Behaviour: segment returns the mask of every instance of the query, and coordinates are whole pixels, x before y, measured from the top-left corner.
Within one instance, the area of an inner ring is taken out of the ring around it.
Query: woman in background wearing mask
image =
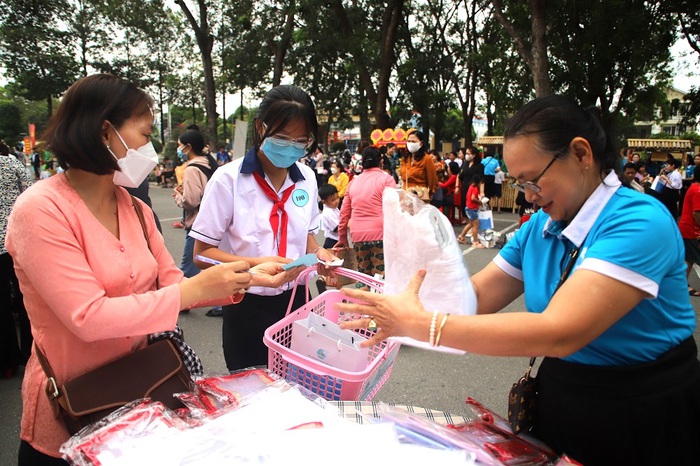
[[[317,144],[317,119],[314,105],[310,97],[299,87],[284,85],[270,90],[261,102],[254,124],[254,145],[245,156],[218,169],[207,186],[200,210],[190,233],[196,239],[195,253],[221,262],[245,261],[254,264],[270,261],[285,264],[310,252],[325,261],[337,259],[331,252],[319,246],[314,236],[320,227],[316,179],[312,169],[299,161],[307,152],[313,152]],[[303,268],[297,267],[280,274],[281,278],[275,288],[251,287],[239,306],[225,306],[223,314],[223,349],[227,367],[232,370],[268,364],[267,349],[262,340],[265,329],[285,316],[290,301],[294,281]],[[301,286],[293,304],[295,310],[305,304],[305,294]],[[195,259],[195,264],[201,268],[209,265]]]
[[[466,206],[466,196],[471,180],[475,174],[484,175],[484,166],[481,162],[481,155],[477,148],[473,146],[469,146],[466,151],[465,161],[462,165],[458,179],[456,189],[460,197],[461,206],[460,211],[460,223],[464,225],[467,224],[467,220],[463,218],[465,206]]]
[[[414,192],[420,198],[426,202],[429,202],[438,187],[438,180],[435,165],[431,157],[426,157],[425,144],[425,137],[423,133],[419,131],[413,131],[408,136],[406,145],[409,155],[403,158],[401,169],[401,179],[403,183],[403,189]]]
[[[349,181],[348,175],[343,171],[340,162],[336,161],[332,161],[330,169],[331,171],[331,175],[328,180],[328,183],[336,187],[340,200],[339,207],[342,207],[342,202],[345,196]]]
[[[183,223],[186,235],[180,268],[186,277],[191,277],[199,273],[199,269],[195,266],[193,256],[195,239],[189,236],[189,232],[199,211],[199,207],[208,181],[218,167],[216,160],[209,154],[204,153],[205,144],[202,134],[196,130],[187,130],[179,137],[177,151],[178,157],[187,161],[184,171],[182,184],[174,188],[173,196],[178,206],[184,209],[184,219]]]
[[[150,333],[174,330],[180,310],[207,304],[231,304],[241,299],[241,291],[256,283],[275,283],[272,274],[279,272],[277,264],[266,264],[255,268],[255,276],[248,272],[249,264],[242,261],[216,266],[186,280],[175,264],[156,228],[151,210],[121,187],[136,187],[157,164],[157,156],[150,141],[153,126],[152,99],[131,83],[111,75],[99,74],[81,79],[69,88],[48,125],[44,138],[65,172],[33,185],[18,198],[9,220],[6,246],[13,259],[36,344],[46,356],[55,373],[58,385],[145,346]],[[26,367],[22,390],[23,406],[18,465],[66,464],[60,457],[59,448],[69,437],[61,419],[54,416],[54,408],[45,391],[48,380],[33,351]],[[143,229],[136,210],[140,206],[145,220]]]

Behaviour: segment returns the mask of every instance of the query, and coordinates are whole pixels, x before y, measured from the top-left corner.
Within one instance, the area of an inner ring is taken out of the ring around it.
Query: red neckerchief
[[[294,184],[283,191],[280,199],[277,193],[256,170],[253,174],[257,183],[264,193],[273,203],[269,218],[274,240],[277,239],[278,231],[280,234],[278,253],[279,256],[286,257],[287,238],[288,216],[285,209],[285,204],[292,192],[296,184]],[[281,220],[281,232],[280,229],[280,218]]]

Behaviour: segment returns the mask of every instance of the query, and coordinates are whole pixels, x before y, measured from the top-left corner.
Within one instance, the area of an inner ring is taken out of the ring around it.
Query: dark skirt
[[[552,358],[545,358],[537,374],[538,403],[533,434],[561,454],[565,453],[585,465],[681,465],[700,464],[700,368],[695,341],[691,337],[652,362],[633,366],[619,367],[603,367],[575,364]]]
[[[263,341],[264,332],[270,326],[285,317],[293,291],[289,290],[275,296],[263,296],[247,293],[239,304],[223,306],[222,343],[227,370],[231,371],[258,366],[266,366],[268,362],[268,350]],[[306,302],[304,286],[299,286],[296,293],[292,310],[302,307]]]

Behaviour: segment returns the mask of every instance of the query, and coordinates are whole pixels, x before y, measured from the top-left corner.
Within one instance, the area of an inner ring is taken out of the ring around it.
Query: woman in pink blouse
[[[385,188],[396,188],[396,183],[392,177],[381,169],[381,154],[376,147],[370,146],[362,151],[362,164],[363,170],[361,174],[353,178],[348,187],[341,210],[338,232],[339,240],[335,247],[343,247],[347,245],[348,228],[356,252],[358,271],[373,276],[377,273],[383,276],[384,270],[383,239],[383,217],[382,196]]]
[[[286,278],[274,264],[256,266],[255,278],[248,272],[249,264],[241,261],[211,267],[191,279],[185,279],[165,247],[163,239],[156,228],[151,210],[121,187],[138,186],[155,166],[157,156],[150,142],[153,122],[152,99],[131,83],[111,75],[93,75],[77,81],[67,92],[48,126],[45,139],[65,172],[33,185],[18,198],[8,223],[7,248],[13,258],[36,344],[46,355],[60,384],[146,345],[148,334],[174,329],[180,310],[207,304],[227,304],[240,301],[244,290],[255,283],[266,287]],[[23,404],[18,465],[67,464],[60,457],[59,448],[69,437],[61,419],[57,418],[45,391],[47,379],[33,351],[27,364],[22,390]],[[134,207],[135,201],[140,204],[145,216],[150,252]]]

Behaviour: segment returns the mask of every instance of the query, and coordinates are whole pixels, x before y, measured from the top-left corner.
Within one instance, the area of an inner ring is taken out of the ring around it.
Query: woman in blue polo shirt
[[[700,456],[700,368],[693,334],[696,317],[689,300],[685,278],[683,244],[674,218],[657,200],[632,190],[622,189],[613,169],[618,165],[618,155],[595,114],[582,109],[569,98],[554,95],[532,100],[511,119],[505,132],[504,157],[519,189],[540,208],[490,264],[471,278],[478,297],[477,316],[448,316],[438,303],[427,303],[428,313],[417,297],[425,272],[416,275],[404,294],[392,296],[343,289],[347,295],[367,301],[369,305],[339,304],[337,308],[371,316],[345,325],[358,328],[372,323],[381,329],[367,345],[392,335],[407,336],[476,353],[503,356],[545,356],[537,374],[538,404],[532,434],[556,450],[586,464],[695,464]],[[640,237],[650,235],[663,240],[663,247],[650,250],[634,246]],[[497,313],[523,293],[527,312]],[[573,257],[573,270],[557,290],[557,285]]]
[[[294,86],[278,86],[269,91],[261,103],[255,120],[254,145],[245,156],[219,168],[207,184],[198,215],[189,234],[195,238],[194,254],[225,262],[244,260],[252,265],[272,261],[285,264],[308,253],[314,253],[322,260],[335,260],[335,256],[318,245],[314,237],[320,227],[315,173],[307,166],[297,161],[308,152],[313,153],[317,145],[317,120],[313,101],[304,91]],[[295,278],[302,269],[298,267],[268,279],[264,286],[252,286],[237,306],[224,306],[222,331],[224,355],[228,369],[233,370],[267,364],[267,349],[262,341],[265,329],[283,318],[289,304]],[[306,303],[304,291],[296,293],[294,309]],[[195,259],[196,266],[203,268],[209,265]]]

